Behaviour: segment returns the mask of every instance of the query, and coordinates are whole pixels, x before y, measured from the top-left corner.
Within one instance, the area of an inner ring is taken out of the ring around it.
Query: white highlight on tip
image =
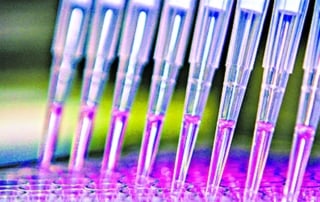
[[[278,4],[278,8],[281,10],[283,10],[296,13],[297,12],[298,12],[300,7],[301,1],[302,0],[280,0]]]
[[[206,0],[204,4],[209,6],[210,7],[221,10],[226,10],[226,8],[228,0]]]
[[[242,0],[240,3],[240,8],[245,9],[252,10],[256,12],[261,13],[263,12],[263,9],[265,4],[265,0]]]

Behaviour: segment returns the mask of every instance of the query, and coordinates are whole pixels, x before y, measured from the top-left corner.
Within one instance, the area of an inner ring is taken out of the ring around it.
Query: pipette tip
[[[181,189],[184,185],[188,170],[192,156],[198,132],[200,122],[201,118],[200,116],[195,116],[186,114],[184,117],[182,130],[180,136],[178,148],[176,156],[173,181],[172,183],[171,190],[173,192]]]
[[[123,141],[123,139],[127,125],[128,119],[130,112],[128,111],[123,110],[113,109],[112,113],[111,122],[105,147],[104,155],[102,163],[101,170],[103,172],[110,172],[114,171],[117,162],[120,155]]]
[[[145,179],[150,175],[151,169],[153,165],[158,148],[163,123],[164,115],[162,115],[148,114],[147,118],[147,122],[143,137],[138,163],[136,181],[137,185],[138,184],[144,183]]]
[[[218,126],[214,142],[214,145],[212,153],[211,161],[210,165],[209,174],[206,190],[206,194],[212,196],[214,199],[217,194],[219,189],[219,188],[223,172],[229,152],[236,123],[235,121],[231,120],[220,119],[218,122]]]
[[[54,153],[57,141],[60,125],[61,121],[61,117],[63,109],[63,105],[59,103],[53,102],[49,104],[47,111],[47,117],[45,125],[44,142],[39,146],[41,147],[39,151],[39,166],[42,168],[47,168],[50,166]]]
[[[272,138],[274,129],[274,125],[271,123],[259,121],[256,123],[255,136],[254,134],[249,162],[246,181],[244,195],[244,201],[251,200],[257,194],[260,184],[264,170],[269,151]]]
[[[74,137],[73,144],[70,157],[69,166],[69,170],[78,171],[80,171],[83,167],[87,151],[92,134],[94,122],[94,118],[96,113],[96,106],[94,105],[87,105],[85,104],[81,106],[79,120],[75,136]]]
[[[310,155],[315,134],[315,129],[310,126],[299,124],[295,128],[294,142],[292,146],[287,177],[284,189],[284,195],[288,200],[295,199],[298,197],[302,183],[305,171]]]

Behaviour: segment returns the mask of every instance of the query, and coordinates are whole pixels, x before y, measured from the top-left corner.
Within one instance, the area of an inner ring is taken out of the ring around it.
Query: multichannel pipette
[[[287,177],[284,189],[284,195],[288,201],[296,201],[299,194],[308,160],[310,155],[316,130],[319,122],[320,114],[320,60],[319,62],[320,54],[320,20],[319,16],[320,12],[320,1],[317,0],[314,7],[314,11],[305,58],[304,65],[304,77],[301,91],[299,107],[297,119],[289,163],[289,169],[288,167]]]
[[[119,35],[125,3],[125,0],[96,0],[94,7],[89,40],[87,47],[87,57],[83,82],[80,113],[78,125],[74,138],[71,153],[69,165],[69,169],[74,170],[78,170],[82,169],[85,157],[91,137],[96,110],[99,104],[108,76],[109,69],[116,55],[116,50],[117,48]]]
[[[155,32],[157,25],[161,1],[157,0],[131,0],[128,4],[120,42],[119,55],[119,65],[117,75],[113,104],[111,122],[109,126],[108,136],[106,142],[101,171],[113,171],[115,167],[118,158],[120,154],[124,135],[131,107],[140,82],[140,78],[144,66],[148,61],[149,56],[153,43]]]
[[[56,22],[55,34],[52,47],[53,60],[51,70],[51,78],[49,86],[48,105],[44,136],[39,150],[39,162],[41,167],[47,167],[50,165],[55,149],[59,131],[64,104],[68,96],[71,86],[75,69],[77,63],[83,55],[84,45],[86,38],[91,11],[92,0],[63,0],[60,5],[57,23]]]
[[[271,23],[263,62],[264,72],[263,78],[256,124],[255,129],[249,162],[246,181],[244,197],[245,200],[253,200],[259,188],[268,154],[275,126],[281,105],[283,97],[289,76],[293,69],[296,55],[307,10],[309,1],[307,0],[297,0],[293,1],[285,0],[277,0],[274,5],[273,14]]]
[[[190,163],[199,129],[201,119],[207,100],[210,90],[212,79],[216,70],[219,66],[220,59],[222,51],[233,3],[233,0],[201,0],[196,20],[196,25],[194,35],[192,40],[191,53],[189,57],[190,67],[184,110],[184,115],[180,133],[180,137],[176,156],[173,179],[172,184],[171,191],[175,191],[182,187],[185,181],[187,173]]]
[[[164,117],[173,92],[177,75],[180,68],[183,64],[189,37],[191,29],[196,5],[195,4],[196,0],[187,0],[183,1],[179,0],[166,0],[162,11],[154,58],[155,62],[150,92],[147,120],[143,135],[143,139],[141,145],[137,171],[137,184],[145,183],[143,182],[150,174],[157,151]]]
[[[253,70],[254,63],[266,13],[268,6],[269,0],[243,0],[237,2],[234,24],[232,30],[231,41],[229,47],[226,65],[226,70],[219,112],[217,127],[213,147],[209,172],[206,190],[207,195],[215,197],[218,191],[223,172],[229,152],[236,124],[244,96],[250,75],[252,68]]]

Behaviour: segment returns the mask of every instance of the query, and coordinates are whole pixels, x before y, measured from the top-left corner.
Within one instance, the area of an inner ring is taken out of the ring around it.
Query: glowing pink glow
[[[59,201],[63,200],[74,201],[97,201],[101,200],[122,201],[168,201],[176,199],[183,201],[203,201],[207,198],[209,202],[212,196],[208,196],[204,195],[209,167],[209,162],[211,153],[211,149],[204,149],[195,151],[189,170],[181,195],[178,196],[170,192],[171,182],[173,174],[173,166],[175,159],[175,152],[160,152],[154,164],[150,179],[148,184],[137,186],[135,185],[137,162],[137,153],[122,158],[118,168],[119,172],[106,175],[99,172],[100,166],[100,159],[87,159],[83,172],[69,172],[66,163],[59,163],[59,172],[52,167],[48,170],[43,170],[35,168],[7,169],[3,169],[2,176],[0,180],[0,200],[9,200],[37,201],[53,199]],[[221,201],[242,201],[243,197],[247,162],[249,155],[247,151],[237,149],[231,150],[221,181],[221,185],[218,187],[217,196]],[[265,170],[257,197],[257,201],[280,201],[283,196],[284,181],[288,162],[284,156],[280,155],[271,154]],[[315,201],[315,197],[320,195],[320,176],[319,174],[320,162],[319,158],[315,159],[313,158],[307,168],[305,175],[297,201]]]

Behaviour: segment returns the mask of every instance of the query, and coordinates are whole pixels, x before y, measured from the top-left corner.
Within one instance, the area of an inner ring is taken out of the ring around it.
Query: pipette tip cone
[[[195,144],[197,137],[200,121],[201,118],[199,116],[185,115],[184,117],[182,129],[180,136],[178,148],[175,161],[173,180],[171,187],[171,191],[173,192],[178,190],[182,187],[183,187],[191,160]]]
[[[258,121],[256,124],[256,127],[252,145],[247,174],[244,196],[244,201],[251,200],[257,193],[260,186],[261,181],[269,151],[272,138],[274,129],[274,125],[271,123]]]
[[[120,155],[123,141],[123,139],[126,129],[129,115],[129,111],[123,111],[116,109],[115,108],[112,112],[111,122],[109,126],[110,126],[106,143],[105,148],[103,159],[102,161],[101,172],[110,172],[114,171],[117,162]]]
[[[80,110],[81,110],[78,124],[75,136],[74,137],[73,144],[70,156],[69,166],[69,170],[78,171],[80,171],[83,167],[87,151],[92,134],[94,122],[94,119],[96,111],[96,107],[94,106],[83,105]]]
[[[143,137],[138,163],[136,181],[137,183],[141,183],[145,180],[144,179],[148,177],[151,171],[158,149],[163,123],[164,116],[160,115],[148,114],[146,126]]]
[[[297,198],[299,194],[303,179],[305,171],[310,155],[315,134],[315,130],[313,127],[299,124],[295,128],[294,140],[293,143],[289,163],[286,182],[284,189],[284,196],[289,200],[292,198]]]
[[[220,119],[218,122],[218,126],[214,142],[214,146],[212,152],[211,161],[209,171],[209,175],[206,190],[206,194],[214,196],[217,192],[219,188],[223,172],[229,152],[236,123],[235,121],[229,120]]]
[[[44,139],[42,144],[40,145],[39,156],[39,166],[42,168],[47,168],[51,165],[51,161],[53,157],[56,145],[61,121],[61,117],[63,109],[63,105],[58,103],[50,103],[47,110],[47,117],[45,125]]]

